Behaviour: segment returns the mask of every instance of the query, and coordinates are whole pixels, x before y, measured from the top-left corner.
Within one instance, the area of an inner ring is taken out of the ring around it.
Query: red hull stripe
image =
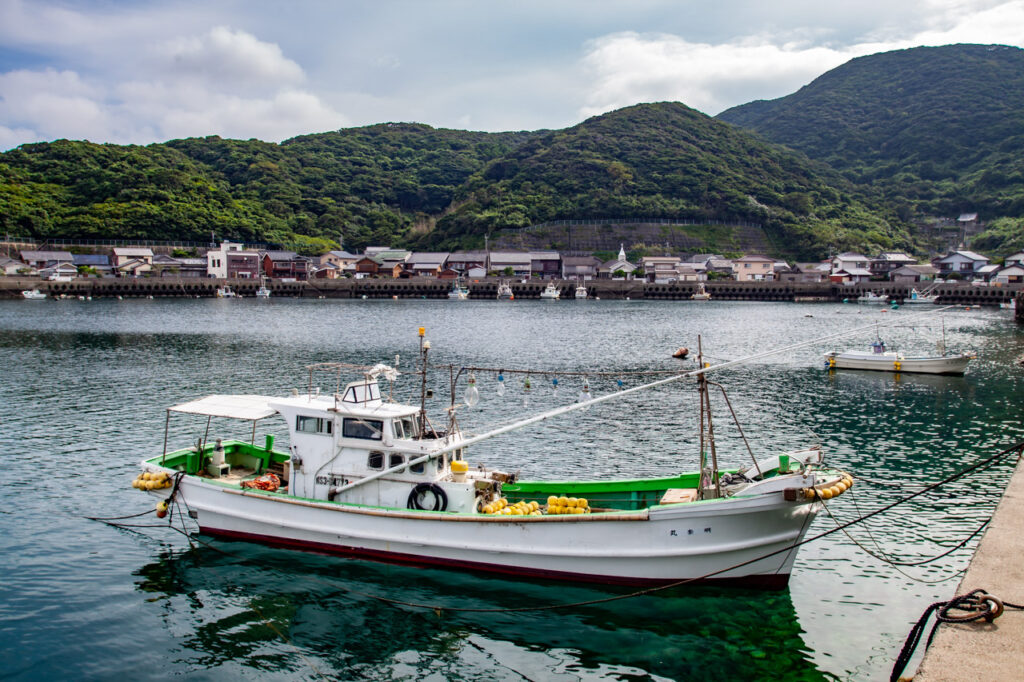
[[[344,546],[227,530],[202,527],[201,532],[210,535],[323,554],[347,556],[388,563],[413,566],[453,568],[512,576],[587,583],[646,587],[664,585],[678,582],[683,579],[658,579],[582,574],[497,564],[441,558]],[[689,584],[712,584],[777,590],[786,588],[790,574],[763,574],[742,577],[716,578],[698,580]]]

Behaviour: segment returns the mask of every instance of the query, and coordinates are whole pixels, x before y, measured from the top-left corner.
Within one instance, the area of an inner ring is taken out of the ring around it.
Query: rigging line
[[[930,563],[946,556],[962,548],[972,539],[984,530],[990,522],[992,517],[990,516],[975,530],[963,540],[946,551],[932,557],[917,561],[898,561],[882,554],[882,549],[878,547],[878,553],[872,552],[844,529],[844,535],[859,548],[869,555],[894,567],[902,566],[907,567],[921,566]],[[827,513],[834,522],[838,524],[839,520],[834,516],[827,505],[823,505]],[[872,536],[872,542],[877,543]]]

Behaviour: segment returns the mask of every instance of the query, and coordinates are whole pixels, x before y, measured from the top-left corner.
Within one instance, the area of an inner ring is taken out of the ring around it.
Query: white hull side
[[[648,512],[622,513],[628,520],[605,520],[596,515],[580,517],[527,517],[523,519],[437,514],[350,507],[329,503],[290,499],[234,490],[188,478],[182,480],[179,492],[204,532],[274,544],[404,563],[450,566],[516,575],[629,584],[663,583],[705,577],[781,587],[786,583],[796,554],[795,549],[757,560],[800,541],[816,510],[815,504],[784,501],[781,493],[654,509]],[[754,563],[720,573],[716,572],[750,561]]]

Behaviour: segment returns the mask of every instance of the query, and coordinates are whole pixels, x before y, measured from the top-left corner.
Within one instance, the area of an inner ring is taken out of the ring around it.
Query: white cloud
[[[304,81],[305,75],[301,67],[295,62],[286,58],[278,45],[259,40],[251,34],[221,26],[202,36],[175,39],[159,49],[157,53],[167,61],[162,65],[170,76],[196,76],[222,87],[236,90],[239,86],[257,84],[265,87],[271,85],[289,85]]]
[[[787,31],[784,40],[777,35],[750,36],[728,43],[713,45],[689,41],[677,35],[624,33],[611,34],[589,42],[581,63],[590,80],[589,93],[578,112],[585,117],[641,102],[677,100],[711,115],[732,106],[757,99],[774,98],[789,94],[821,74],[858,56],[922,45],[940,45],[956,43],[996,43],[1021,46],[1024,42],[1024,2],[984,3],[991,6],[979,11],[979,3],[960,0],[931,0],[932,19],[926,32],[900,36],[891,26],[878,29],[888,40],[833,47],[815,44],[815,30]]]

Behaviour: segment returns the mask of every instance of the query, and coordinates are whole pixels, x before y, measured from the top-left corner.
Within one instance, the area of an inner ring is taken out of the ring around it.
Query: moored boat
[[[711,295],[706,290],[706,288],[703,282],[699,282],[697,287],[697,291],[691,295],[691,300],[702,301],[707,301],[711,299]]]
[[[912,288],[908,296],[902,300],[904,304],[934,304],[938,302],[939,296],[928,291],[919,291],[915,288]]]
[[[24,290],[21,292],[24,299],[29,300],[42,300],[47,298],[47,294],[38,290],[37,288],[33,290]]]
[[[879,295],[872,291],[868,291],[857,298],[857,302],[861,304],[879,304],[883,305],[888,303],[888,296]]]
[[[451,300],[468,300],[470,291],[468,287],[462,282],[461,278],[457,278],[448,294],[448,298]]]
[[[560,290],[553,282],[549,282],[540,294],[540,298],[543,299],[556,300],[560,298]]]
[[[514,295],[510,285],[506,280],[499,283],[497,290],[497,300],[514,300]]]
[[[707,396],[706,367],[565,406],[473,437],[462,433],[455,419],[455,398],[445,429],[434,428],[421,405],[402,404],[385,399],[379,379],[395,380],[398,372],[379,364],[332,396],[312,390],[314,370],[341,370],[340,364],[311,365],[310,391],[288,397],[215,395],[168,408],[168,427],[173,414],[202,416],[199,433],[207,433],[214,417],[252,422],[251,440],[201,438],[195,446],[171,451],[155,456],[142,461],[144,473],[134,484],[174,507],[178,502],[204,533],[290,547],[420,565],[443,566],[523,576],[624,584],[662,584],[690,580],[716,580],[779,588],[788,582],[797,548],[821,503],[853,485],[848,474],[824,467],[819,447],[770,454],[739,470],[721,471],[704,428],[694,449],[701,454],[697,471],[654,478],[599,481],[522,481],[504,471],[468,465],[468,449],[476,443],[554,416],[693,376],[703,396]],[[273,436],[256,445],[257,423],[280,415],[289,428],[289,447],[275,449]],[[427,369],[427,348],[421,337],[420,366]],[[706,418],[701,397],[701,423]]]
[[[216,293],[216,298],[234,298],[238,296],[231,288],[231,287],[225,284],[217,288]]]
[[[877,339],[869,351],[851,350],[841,351],[831,351],[825,354],[825,361],[827,369],[848,369],[869,370],[899,373],[915,373],[953,375],[963,375],[970,361],[976,358],[976,353],[970,352],[963,353],[915,356],[896,351],[887,350],[881,339]]]
[[[577,300],[583,300],[588,298],[588,292],[586,287],[582,279],[577,282],[574,292],[574,298]]]

